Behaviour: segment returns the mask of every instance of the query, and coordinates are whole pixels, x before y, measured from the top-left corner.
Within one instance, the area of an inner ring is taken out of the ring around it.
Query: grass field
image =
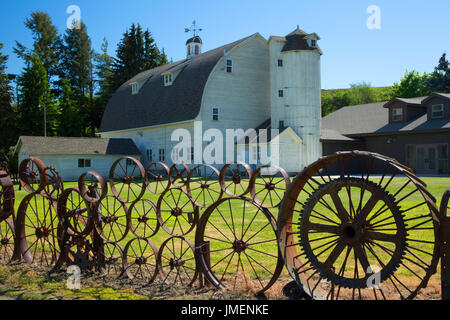
[[[195,223],[204,215],[206,208],[201,208],[196,212],[185,193],[180,190],[169,191],[161,198],[146,189],[141,200],[134,204],[130,211],[131,229],[126,223],[126,211],[112,196],[102,201],[102,215],[112,214],[119,218],[106,226],[103,231],[105,236],[112,240],[117,240],[122,249],[128,248],[129,265],[135,264],[137,258],[144,256],[148,259],[144,265],[136,265],[130,269],[133,276],[138,277],[153,272],[149,268],[156,264],[157,255],[155,251],[163,247],[161,257],[163,269],[160,279],[170,280],[173,284],[180,283],[186,284],[192,279],[195,262],[188,242],[178,239],[166,241],[171,237],[170,233],[184,236],[191,244],[195,244]],[[262,210],[248,202],[240,200],[228,200],[220,203],[215,209],[208,212],[209,218],[204,225],[204,241],[208,241],[211,254],[210,265],[216,278],[225,284],[238,273],[240,280],[250,281],[257,291],[265,286],[276,270],[277,262],[277,243],[273,225]],[[33,226],[43,219],[50,219],[49,206],[42,200],[30,206],[27,227],[30,231],[27,235],[33,236]],[[450,185],[450,177],[423,177],[428,189],[437,199],[438,206],[443,193]],[[423,201],[419,193],[414,193],[400,203],[401,209],[412,208],[407,214],[408,219],[424,215],[424,206],[414,207]],[[193,197],[202,204],[210,204],[219,198],[220,188],[217,182],[212,181],[209,193],[202,194],[200,188],[192,190]],[[346,195],[344,189],[340,191],[343,206],[352,211],[352,201],[367,203],[369,196],[360,197],[360,190],[351,187],[351,196]],[[345,263],[348,253],[344,250],[336,259],[336,265],[344,266],[343,276],[351,277],[359,267]],[[136,238],[136,234],[149,236],[157,230],[156,209],[159,200],[162,209],[160,219],[165,222],[150,239],[153,245],[140,241],[132,240]],[[136,183],[128,190],[121,189],[121,185],[116,186],[121,194],[125,193],[132,202],[142,190]],[[428,229],[418,228],[413,236],[424,241],[432,241],[433,232]],[[326,248],[329,240],[322,239],[325,233],[316,233],[309,238],[315,242],[315,248]],[[406,178],[394,178],[386,190],[393,193],[405,183]],[[379,215],[375,220],[389,225],[395,218],[390,210]],[[258,196],[265,204],[269,200],[262,191],[266,182],[258,178],[256,186]],[[322,203],[318,203],[315,209],[327,216],[331,224],[338,222]],[[376,248],[373,258],[378,257],[383,261],[388,260],[390,256],[389,251]],[[16,187],[16,213],[21,201],[27,196],[27,192]],[[233,246],[239,245],[234,239],[248,242],[241,254],[236,254]],[[411,275],[407,269],[399,267],[398,274],[407,277]],[[419,245],[424,251],[431,250],[431,245],[424,242]],[[183,208],[181,215],[174,216],[169,210]],[[183,264],[176,268],[172,267],[177,259],[183,260]],[[65,189],[77,186],[77,183],[64,183]],[[384,246],[389,250],[395,250],[394,243],[389,243]],[[39,245],[50,250],[52,244],[43,242]],[[307,200],[308,196],[304,194],[298,199],[301,203]],[[427,258],[426,253],[416,252],[419,258]],[[273,208],[270,212],[277,218],[278,208]],[[273,197],[282,198],[282,190],[275,190],[278,194]],[[382,204],[378,203],[372,211],[378,211]],[[331,252],[332,248],[323,254],[324,258]],[[299,217],[297,212],[293,217],[297,222]],[[138,219],[144,215],[149,219]],[[432,223],[426,220],[425,226]],[[80,204],[75,201],[74,208]],[[395,231],[385,230],[388,234]],[[408,187],[401,192],[408,192]],[[283,276],[288,273],[284,269]],[[274,182],[284,183],[275,179]]]

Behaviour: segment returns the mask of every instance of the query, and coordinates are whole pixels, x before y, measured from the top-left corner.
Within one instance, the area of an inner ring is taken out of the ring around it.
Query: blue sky
[[[135,22],[150,30],[159,46],[164,48],[169,57],[175,61],[184,58],[185,52],[184,43],[188,36],[184,31],[194,19],[205,30],[201,32],[205,51],[258,32],[267,39],[271,35],[286,35],[298,25],[307,32],[316,32],[321,38],[319,44],[324,53],[322,60],[322,85],[324,89],[349,87],[350,84],[362,81],[370,82],[374,86],[386,86],[398,81],[405,71],[414,69],[420,72],[431,72],[442,54],[450,49],[450,24],[448,16],[450,1],[446,0],[419,1],[415,0],[342,0],[338,1],[302,0],[246,0],[210,1],[198,0],[185,1],[173,0],[136,0],[130,1],[76,0],[15,0],[2,3],[0,15],[0,41],[5,45],[4,52],[10,56],[8,73],[19,73],[24,65],[12,51],[16,39],[29,47],[32,42],[31,35],[24,25],[24,20],[36,9],[48,12],[61,33],[66,27],[68,5],[78,5],[81,10],[81,17],[86,24],[95,50],[99,50],[104,36],[108,41],[110,54],[114,55],[116,46],[126,28]],[[365,24],[369,16],[365,11],[371,5],[377,5],[381,11],[381,30],[369,30]]]

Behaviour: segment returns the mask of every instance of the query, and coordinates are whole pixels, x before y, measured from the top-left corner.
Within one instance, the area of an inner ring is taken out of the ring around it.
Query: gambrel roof
[[[224,52],[228,52],[250,36],[234,42],[198,55],[191,59],[186,59],[145,71],[137,75],[125,83],[117,90],[108,103],[104,112],[99,132],[106,132],[147,127],[157,125],[181,122],[195,119],[199,113],[205,86],[210,74],[220,59],[224,56]],[[163,73],[181,69],[172,85],[164,86]],[[132,83],[139,83],[139,92],[133,95],[131,88]]]

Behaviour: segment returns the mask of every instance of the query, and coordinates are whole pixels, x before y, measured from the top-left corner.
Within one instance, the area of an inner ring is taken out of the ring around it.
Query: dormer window
[[[172,73],[169,73],[164,75],[164,84],[165,86],[169,86],[172,85],[173,81],[173,78]]]
[[[137,94],[139,91],[139,84],[136,82],[131,84],[132,94],[133,95]]]
[[[226,64],[226,72],[228,73],[232,73],[232,68],[233,66],[232,61],[231,59],[227,59]]]
[[[444,108],[443,104],[440,104],[436,105],[432,105],[431,113],[431,117],[432,119],[436,119],[443,118],[444,116]]]
[[[315,39],[311,39],[311,47],[315,48],[316,46],[316,40]]]
[[[403,108],[393,108],[392,111],[392,121],[395,122],[399,122],[403,121]]]

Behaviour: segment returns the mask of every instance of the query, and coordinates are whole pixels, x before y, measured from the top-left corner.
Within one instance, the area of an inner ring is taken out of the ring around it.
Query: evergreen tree
[[[84,120],[77,124],[81,127],[76,128],[72,128],[71,133],[76,136],[85,136],[88,127],[92,127],[89,120],[91,111],[93,107],[93,51],[91,48],[91,41],[88,35],[86,25],[80,21],[80,28],[67,29],[64,37],[64,41],[61,47],[60,88],[64,87],[63,81],[67,76],[70,80],[70,85],[72,92],[76,107],[76,111]]]
[[[2,137],[0,140],[0,153],[5,154],[8,150],[10,146],[15,144],[17,140],[18,136],[18,131],[16,127],[17,121],[17,115],[14,111],[11,105],[13,94],[9,76],[6,73],[6,64],[8,59],[8,55],[3,55],[1,51],[3,49],[3,45],[4,44],[0,43],[0,137]]]
[[[167,63],[167,57],[164,52],[160,52],[150,32],[147,29],[144,33],[141,26],[139,25],[132,24],[129,30],[124,33],[122,38],[118,45],[116,52],[116,58],[113,65],[112,90],[113,92],[124,83],[139,73],[146,70],[154,68]]]
[[[79,129],[82,125],[81,123],[83,120],[81,116],[77,111],[76,106],[76,102],[73,98],[73,93],[71,88],[69,79],[65,77],[62,83],[62,92],[59,101],[59,114],[58,121],[59,119],[58,134],[60,136],[77,136],[79,133]]]
[[[46,70],[37,54],[32,55],[23,72],[19,77],[18,81],[19,91],[19,97],[18,109],[19,125],[22,135],[38,135],[40,136],[44,134],[44,106],[46,111],[47,135],[55,135],[57,126],[57,111],[55,103],[52,96],[47,78],[47,74]]]
[[[14,50],[16,54],[27,62],[30,60],[33,54],[37,54],[47,72],[47,80],[51,83],[58,72],[60,38],[56,27],[54,26],[50,17],[47,13],[39,11],[31,12],[31,17],[25,20],[25,25],[32,33],[34,42],[32,51],[17,41]]]
[[[114,60],[108,53],[108,42],[105,37],[101,46],[101,53],[96,53],[94,58],[95,64],[95,70],[96,80],[98,87],[98,92],[99,100],[106,105],[107,101],[108,101],[112,94],[112,86],[111,82],[113,74],[113,70],[112,68]]]
[[[446,93],[450,92],[450,72],[449,63],[446,57],[445,52],[441,57],[438,64],[435,68],[434,72],[430,74],[429,80],[427,84],[432,92],[441,92]]]

